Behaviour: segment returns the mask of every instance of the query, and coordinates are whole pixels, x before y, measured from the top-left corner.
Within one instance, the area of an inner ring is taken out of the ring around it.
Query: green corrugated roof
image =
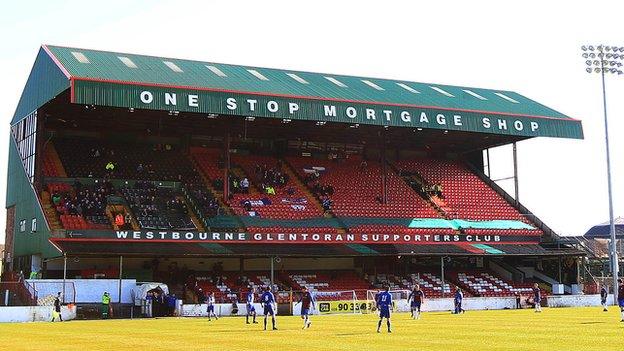
[[[583,138],[581,122],[514,92],[506,91],[372,78],[233,65],[44,45],[36,62],[13,120],[13,124],[24,117],[24,112],[40,106],[69,86],[72,103],[128,108],[287,119],[399,127],[452,130],[530,137],[541,136],[572,138]]]
[[[569,119],[569,117],[517,93],[508,91],[383,79],[306,72],[234,65],[131,54],[52,46],[47,47],[72,77],[76,77],[125,82],[134,82],[186,87],[207,88],[266,94],[274,94],[304,97],[326,98],[350,101],[362,101],[395,104],[403,104],[493,112]],[[120,57],[129,58],[137,67],[131,69],[121,61]],[[90,63],[82,63],[72,53],[82,53]],[[172,62],[183,71],[175,72],[163,62]],[[247,70],[256,70],[269,80],[261,80]],[[341,87],[329,81],[326,77],[334,78],[347,87]],[[366,84],[364,80],[372,82],[384,90],[379,90]],[[216,74],[208,66],[215,67],[223,73],[225,77]],[[308,83],[303,83],[288,75],[289,73],[296,75]],[[433,89],[439,88],[454,96],[450,97]],[[411,92],[398,84],[404,84],[419,93]],[[517,104],[496,94],[502,94],[516,101]],[[469,90],[483,99],[464,91]]]

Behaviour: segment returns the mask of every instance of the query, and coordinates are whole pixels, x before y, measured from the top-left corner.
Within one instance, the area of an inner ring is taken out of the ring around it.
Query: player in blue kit
[[[454,297],[454,305],[455,307],[454,314],[466,313],[462,306],[463,298],[463,294],[462,290],[458,287],[456,287],[456,291]]]
[[[255,290],[252,286],[247,294],[246,299],[246,324],[250,324],[249,319],[249,315],[253,316],[253,323],[257,325],[256,316],[256,312],[254,304],[255,300]]]
[[[424,293],[419,287],[418,283],[410,294],[408,298],[408,303],[410,303],[411,317],[414,319],[420,319],[421,306],[424,302]]]
[[[214,293],[211,292],[208,296],[206,301],[208,306],[207,309],[208,316],[208,320],[211,321],[211,317],[214,316],[215,319],[218,319],[217,315],[216,315],[214,310],[215,304],[215,298]]]
[[[310,315],[311,310],[315,308],[315,304],[312,295],[304,285],[300,301],[301,305],[301,318],[304,320],[303,329],[309,328],[311,324]]]
[[[387,328],[389,334],[391,331],[390,310],[392,306],[392,296],[389,292],[389,286],[385,285],[382,292],[378,293],[376,297],[376,306],[379,311],[380,315],[380,319],[379,319],[377,328],[377,332],[380,333],[380,331],[383,319],[386,318],[387,324]]]
[[[260,299],[264,309],[264,330],[267,330],[267,317],[270,313],[272,321],[272,329],[277,331],[275,316],[275,310],[277,309],[276,302],[275,298],[272,292],[270,287],[266,287],[265,292],[262,294]]]
[[[539,287],[538,283],[534,283],[533,289],[533,300],[536,314],[537,313],[542,312],[541,307],[541,291]]]
[[[604,312],[608,312],[607,301],[608,295],[608,291],[606,285],[602,285],[601,288],[600,293],[601,299],[601,303]]]

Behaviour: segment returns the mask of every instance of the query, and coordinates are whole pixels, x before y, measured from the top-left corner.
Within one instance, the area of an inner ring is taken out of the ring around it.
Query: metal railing
[[[0,282],[0,306],[37,306],[38,295],[37,290],[25,280],[20,281]]]

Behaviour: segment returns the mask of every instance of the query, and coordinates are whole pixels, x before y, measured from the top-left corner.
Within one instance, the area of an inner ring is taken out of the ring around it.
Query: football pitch
[[[393,334],[385,333],[385,322],[380,335],[375,332],[377,319],[375,315],[341,315],[315,316],[310,329],[302,330],[301,318],[293,316],[278,316],[278,331],[263,331],[261,317],[258,324],[245,325],[244,317],[226,317],[208,322],[206,318],[170,318],[123,320],[73,321],[58,323],[30,323],[0,324],[0,349],[7,350],[221,350],[438,350],[602,350],[622,350],[624,341],[624,323],[620,323],[619,310],[612,306],[606,314],[599,308],[575,308],[545,309],[541,314],[529,310],[469,311],[462,315],[438,312],[423,313],[422,319],[414,321],[405,313],[393,313]]]

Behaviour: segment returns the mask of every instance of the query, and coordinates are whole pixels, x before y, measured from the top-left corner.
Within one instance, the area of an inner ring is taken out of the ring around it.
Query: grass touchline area
[[[0,345],[3,350],[179,350],[304,350],[426,350],[430,351],[493,350],[601,350],[622,350],[624,323],[620,323],[619,309],[611,307],[609,312],[602,312],[601,307],[545,309],[543,313],[536,313],[532,310],[469,311],[461,315],[439,312],[422,313],[422,320],[412,320],[407,312],[392,314],[393,334],[386,334],[384,322],[381,335],[376,333],[377,315],[343,315],[313,316],[311,329],[302,330],[302,319],[294,316],[277,316],[278,331],[262,331],[262,317],[258,316],[259,324],[246,325],[243,317],[228,317],[210,321],[205,318],[173,318],[118,320],[73,321],[58,323],[24,323],[0,324]]]

